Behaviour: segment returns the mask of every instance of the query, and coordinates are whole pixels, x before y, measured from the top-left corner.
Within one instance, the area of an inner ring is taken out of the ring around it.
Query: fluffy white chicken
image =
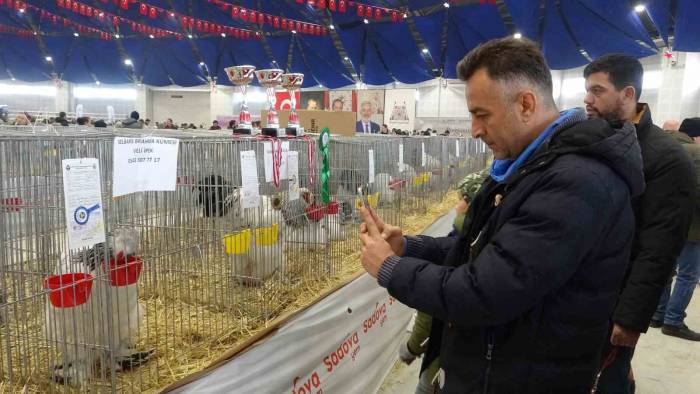
[[[138,302],[137,283],[125,286],[112,286],[108,270],[110,258],[135,256],[138,252],[139,238],[138,232],[132,229],[115,229],[105,242],[62,258],[56,270],[56,274],[77,273],[86,273],[92,275],[92,291],[85,304],[72,307],[57,307],[47,301],[46,308],[45,335],[62,355],[60,362],[55,365],[52,374],[54,380],[63,384],[80,385],[94,374],[98,364],[105,368],[113,368],[117,371],[134,367],[146,362],[153,354],[153,350],[142,352],[135,350],[133,339],[137,334],[142,315]]]
[[[237,235],[228,235],[229,242],[246,242],[250,244],[240,250],[228,250],[232,263],[233,277],[239,283],[246,285],[259,285],[274,273],[282,270],[286,263],[286,258],[284,254],[284,231],[282,211],[282,199],[276,196],[260,196],[258,208],[241,208],[241,189],[230,184],[226,179],[219,175],[210,175],[200,180],[196,188],[199,192],[198,204],[202,207],[203,216],[209,218],[220,218],[232,221],[230,227],[243,230]],[[251,235],[247,238],[243,236],[246,231]]]

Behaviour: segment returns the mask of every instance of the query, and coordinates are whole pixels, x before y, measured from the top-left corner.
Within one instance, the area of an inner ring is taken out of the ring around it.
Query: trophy
[[[268,102],[267,127],[262,129],[262,133],[265,135],[276,137],[278,136],[279,122],[277,111],[275,109],[275,88],[281,84],[282,80],[283,70],[277,69],[264,69],[256,71],[256,75],[261,86],[266,87]]]
[[[242,94],[242,98],[241,109],[239,115],[239,123],[238,128],[233,132],[239,134],[251,134],[252,122],[250,112],[248,111],[247,100],[246,98],[248,85],[252,82],[254,77],[255,67],[248,65],[241,66],[234,66],[225,68],[225,70],[229,79],[234,85],[238,86]]]
[[[296,99],[295,92],[302,87],[305,74],[297,73],[282,74],[282,87],[286,89],[289,92],[291,100],[291,107],[288,125],[286,129],[286,135],[297,136],[303,135],[303,129],[300,127],[298,114],[296,111]]]

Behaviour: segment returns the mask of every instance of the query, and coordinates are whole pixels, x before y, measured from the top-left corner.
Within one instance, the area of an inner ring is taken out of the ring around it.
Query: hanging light
[[[520,39],[522,38],[522,34],[520,33],[516,33],[512,36],[516,39]]]
[[[369,24],[369,20],[367,19],[365,19],[363,20],[365,24]]]
[[[193,36],[192,34],[188,34],[187,36],[190,40],[191,38],[192,40]]]
[[[427,48],[423,48],[422,51],[423,54],[428,54],[429,50]]]
[[[450,6],[449,2],[445,1],[447,2],[443,3],[443,5],[445,8],[449,8]]]
[[[224,38],[226,37],[226,34],[225,33],[221,33],[221,37]]]
[[[637,13],[641,13],[645,11],[646,8],[645,5],[641,4],[637,4],[634,8],[634,9]]]
[[[47,62],[52,62],[52,60],[53,60],[51,56],[46,56],[45,59]]]
[[[297,34],[297,31],[295,30],[290,31],[293,33],[291,34]]]
[[[154,39],[155,38],[153,34],[149,34],[149,38]]]
[[[335,26],[332,24],[330,25],[329,26],[330,31],[331,30],[335,30]]]
[[[97,80],[96,79],[95,84],[99,86],[101,84],[99,80]]]
[[[128,58],[124,60],[124,64],[128,66],[132,66],[133,64],[132,60]]]
[[[120,36],[119,34],[115,34],[114,36],[117,40],[118,38],[119,40]]]

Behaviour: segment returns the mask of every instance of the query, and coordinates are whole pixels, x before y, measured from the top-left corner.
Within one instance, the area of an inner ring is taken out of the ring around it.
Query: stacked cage
[[[401,225],[403,216],[443,197],[447,186],[434,186],[421,175],[446,165],[455,171],[449,174],[450,182],[484,166],[483,147],[462,139],[455,167],[447,161],[421,163],[424,139],[396,137],[334,138],[330,139],[328,201],[323,200],[322,161],[315,136],[285,139],[246,137],[233,138],[224,132],[192,132],[89,129],[42,130],[6,127],[0,130],[0,365],[3,383],[12,390],[27,388],[36,392],[139,392],[156,389],[198,370],[229,348],[294,304],[311,285],[341,275],[347,259],[356,260],[359,244],[356,234],[361,203],[371,205],[386,222]],[[176,187],[174,191],[153,191],[114,196],[114,137],[141,137],[145,134],[179,139]],[[98,158],[106,242],[76,251],[67,248],[62,159]],[[254,204],[246,193],[251,168],[243,168],[241,157],[255,155],[258,196]],[[435,137],[438,155],[443,154],[443,140]],[[435,148],[426,143],[426,154]]]

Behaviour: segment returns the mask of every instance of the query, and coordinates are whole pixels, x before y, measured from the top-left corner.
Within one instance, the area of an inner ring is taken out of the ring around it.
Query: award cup
[[[241,109],[239,115],[239,123],[238,128],[233,132],[239,134],[251,134],[252,124],[250,112],[248,111],[247,100],[247,88],[250,83],[252,83],[256,67],[248,65],[244,65],[242,66],[234,66],[225,68],[228,77],[231,82],[238,87],[242,94],[242,98]]]
[[[302,87],[305,74],[297,73],[282,74],[282,87],[286,89],[289,92],[291,101],[291,107],[288,125],[286,129],[286,134],[292,136],[298,136],[303,135],[303,129],[300,127],[298,114],[296,111],[296,99],[295,92]]]
[[[266,88],[268,103],[267,127],[262,129],[262,133],[269,136],[278,137],[279,121],[278,115],[275,109],[275,88],[280,85],[281,85],[282,81],[283,70],[277,69],[264,69],[256,71],[256,75],[261,86]]]

